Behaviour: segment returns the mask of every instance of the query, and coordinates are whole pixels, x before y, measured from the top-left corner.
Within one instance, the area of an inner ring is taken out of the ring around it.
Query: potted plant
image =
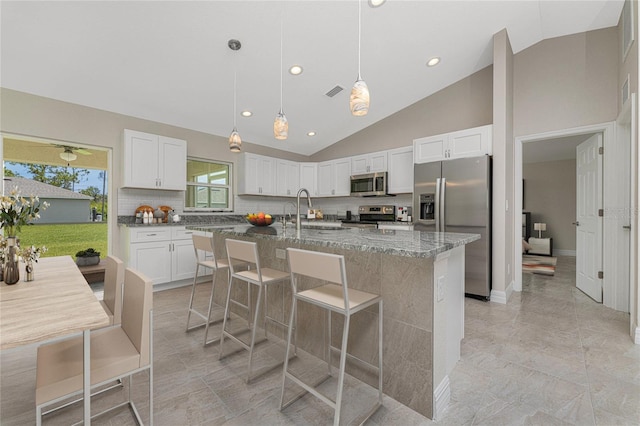
[[[88,249],[80,251],[76,253],[76,264],[79,266],[84,266],[97,265],[100,261],[100,252],[95,251],[93,248],[88,248]]]

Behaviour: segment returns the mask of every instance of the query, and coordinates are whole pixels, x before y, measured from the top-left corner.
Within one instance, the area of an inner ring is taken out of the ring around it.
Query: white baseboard
[[[433,420],[439,420],[448,406],[450,401],[451,394],[450,381],[448,375],[444,377],[444,378],[436,388],[433,393]]]
[[[498,303],[505,304],[507,303],[507,299],[506,292],[504,291],[491,290],[490,301],[493,302]]]
[[[558,249],[554,249],[553,251],[553,255],[556,256],[567,256],[576,257],[576,250],[570,250]]]

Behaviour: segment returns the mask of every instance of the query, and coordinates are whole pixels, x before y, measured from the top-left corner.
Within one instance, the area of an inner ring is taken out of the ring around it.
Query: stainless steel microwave
[[[361,196],[365,197],[370,196],[383,196],[387,195],[387,172],[377,172],[375,173],[371,173],[351,176],[350,183],[351,190],[350,191],[351,196]]]

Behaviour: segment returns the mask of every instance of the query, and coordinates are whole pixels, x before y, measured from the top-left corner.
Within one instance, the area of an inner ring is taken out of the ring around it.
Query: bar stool
[[[223,325],[220,341],[220,348],[219,359],[223,358],[223,348],[224,338],[227,337],[249,351],[247,383],[251,380],[254,347],[256,343],[255,339],[261,304],[263,297],[265,306],[264,323],[265,338],[267,334],[267,319],[286,328],[287,325],[268,315],[267,308],[267,290],[268,286],[290,279],[290,273],[266,267],[261,267],[257,249],[257,243],[230,239],[226,239],[225,243],[230,267],[230,273]],[[226,329],[227,321],[229,317],[229,310],[230,302],[234,302],[248,310],[248,320],[251,331],[251,342],[247,344],[238,338],[238,333],[234,335]],[[247,306],[231,300],[232,285],[234,278],[247,283],[248,291]],[[251,293],[250,288],[254,285],[258,287],[258,293],[252,327],[251,321]],[[255,265],[255,269],[237,271],[237,264],[242,262]]]
[[[344,256],[297,249],[288,248],[289,267],[291,272],[292,300],[287,345],[287,351],[284,362],[280,407],[281,411],[297,400],[303,395],[309,392],[334,409],[334,425],[338,425],[340,420],[350,318],[354,314],[370,306],[378,304],[378,327],[379,331],[378,342],[378,367],[350,355],[357,360],[372,367],[378,372],[378,398],[375,404],[362,420],[362,424],[382,405],[383,351],[383,302],[381,296],[353,289],[348,290]],[[338,387],[335,402],[315,389],[316,385],[309,385],[288,371],[289,361],[289,350],[298,302],[305,302],[326,309],[329,338],[328,347],[325,353],[329,373],[325,380],[332,375],[330,349],[336,349],[341,352],[338,379]],[[344,315],[344,322],[341,349],[331,347],[330,336],[332,311]],[[307,290],[298,291],[296,279],[299,275],[325,281],[330,283]],[[287,378],[303,388],[303,392],[285,403],[283,397]]]
[[[221,269],[226,269],[229,275],[229,264],[227,259],[216,259],[212,235],[211,237],[193,234],[192,238],[196,260],[196,268],[188,310],[186,331],[205,326],[204,341],[205,346],[211,343],[217,342],[219,338],[207,340],[208,336],[209,327],[212,322],[211,317],[214,301],[214,294],[217,272]],[[201,266],[212,270],[212,284],[208,312],[206,315],[193,308],[193,304],[199,269]],[[202,318],[206,322],[189,327],[190,319],[192,313]],[[248,264],[245,262],[236,262],[237,267]],[[212,257],[207,260],[207,256]],[[217,320],[213,323],[221,321]]]

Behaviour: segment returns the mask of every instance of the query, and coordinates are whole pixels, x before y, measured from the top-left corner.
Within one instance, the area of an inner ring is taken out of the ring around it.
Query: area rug
[[[529,255],[523,254],[522,259],[522,268],[523,272],[545,275],[553,276],[555,272],[555,268],[557,261],[556,257],[549,256],[545,256]]]

